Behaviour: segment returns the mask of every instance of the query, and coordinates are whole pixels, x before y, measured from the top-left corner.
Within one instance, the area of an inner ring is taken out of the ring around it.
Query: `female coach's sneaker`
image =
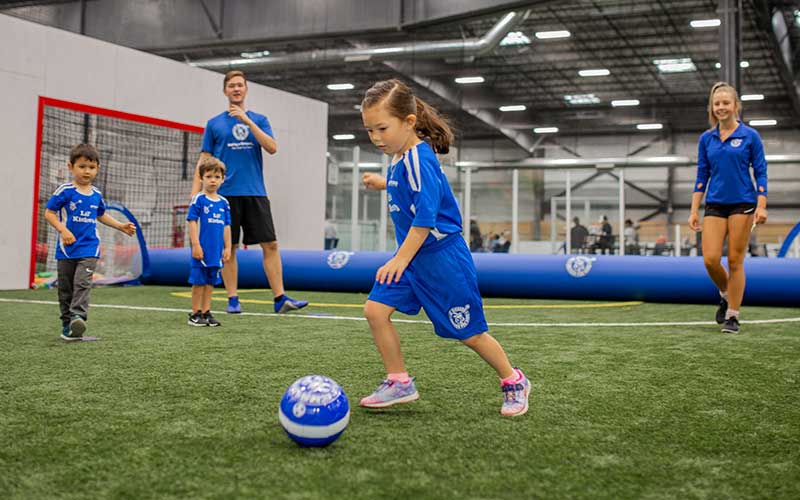
[[[511,384],[502,384],[503,400],[501,411],[502,416],[511,416],[511,417],[524,415],[528,410],[528,400],[531,388],[529,381],[522,371],[517,368],[514,369],[523,377],[518,382]]]
[[[733,316],[733,317],[726,319],[720,331],[724,333],[739,334],[739,322],[737,317]]]
[[[717,324],[722,325],[725,321],[725,317],[728,307],[728,303],[725,298],[721,298],[719,305],[717,309],[715,317]]]
[[[360,406],[370,408],[383,408],[398,404],[411,402],[419,399],[419,395],[415,386],[415,378],[411,378],[407,383],[402,383],[397,381],[385,380],[381,384],[371,395],[361,399]]]

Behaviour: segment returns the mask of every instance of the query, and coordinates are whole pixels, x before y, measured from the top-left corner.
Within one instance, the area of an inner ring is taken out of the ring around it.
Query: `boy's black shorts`
[[[705,209],[704,216],[711,216],[723,218],[727,218],[731,215],[738,214],[743,214],[752,215],[755,211],[756,205],[751,203],[740,203],[736,204],[706,204]]]
[[[270,202],[267,197],[253,196],[226,196],[231,208],[231,228],[232,244],[239,244],[240,234],[244,234],[242,244],[249,245],[276,241],[275,229],[270,207]]]

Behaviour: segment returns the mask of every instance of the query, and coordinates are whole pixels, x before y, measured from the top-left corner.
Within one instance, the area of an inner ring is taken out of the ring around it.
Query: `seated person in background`
[[[331,250],[337,248],[339,239],[338,238],[336,229],[334,225],[331,220],[326,220],[324,227],[324,250]]]
[[[572,252],[581,252],[585,250],[589,233],[586,227],[580,224],[580,221],[578,217],[574,217],[570,235],[570,244]]]
[[[501,253],[509,253],[510,248],[511,244],[511,240],[508,231],[504,231],[499,239],[500,243],[496,251],[496,252]]]
[[[599,233],[596,242],[591,245],[589,249],[590,253],[595,253],[599,249],[601,254],[613,254],[614,238],[612,231],[612,227],[605,215],[600,218]]]
[[[470,222],[470,242],[469,247],[471,252],[483,252],[483,240],[478,223],[474,218]]]
[[[491,252],[497,252],[501,244],[500,239],[500,235],[496,233],[494,233],[491,237],[489,242],[488,245],[488,251]]]
[[[657,237],[655,241],[655,246],[653,251],[653,255],[657,256],[664,255],[667,249],[667,237],[662,234]]]
[[[640,254],[639,245],[639,241],[638,232],[631,219],[626,219],[624,225],[625,253],[628,254]]]

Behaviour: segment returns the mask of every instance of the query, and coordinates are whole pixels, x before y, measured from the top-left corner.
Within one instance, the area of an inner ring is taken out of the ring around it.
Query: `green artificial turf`
[[[622,307],[562,307],[605,303],[487,299],[488,306],[537,306],[517,309],[486,308],[489,323],[545,323],[549,326],[492,326],[491,331],[534,384],[529,413],[513,420],[499,416],[501,395],[496,375],[472,351],[457,342],[436,337],[427,322],[398,324],[409,373],[417,378],[420,401],[376,412],[357,407],[358,400],[375,389],[384,372],[366,323],[331,316],[361,317],[361,309],[336,304],[363,305],[364,294],[293,292],[293,297],[311,300],[312,306],[288,317],[272,315],[269,292],[242,293],[245,311],[264,315],[217,315],[224,325],[219,329],[188,327],[186,315],[190,299],[173,295],[189,288],[133,287],[94,289],[87,334],[100,337],[99,342],[62,342],[55,290],[0,292],[0,498],[133,498],[440,499],[800,498],[800,321],[749,325],[746,320],[800,317],[799,309],[742,307],[742,334],[726,336],[713,322],[714,306],[633,304]],[[306,374],[324,374],[339,382],[349,397],[352,413],[349,427],[338,441],[324,449],[301,449],[286,436],[277,419],[279,399],[292,381]],[[639,323],[706,322],[698,326],[643,325]],[[53,303],[5,302],[6,298]],[[100,305],[116,305],[146,309],[107,308]],[[214,301],[215,310],[223,310],[224,301]],[[603,323],[629,323],[635,326],[607,326]],[[596,323],[569,327],[562,323]]]

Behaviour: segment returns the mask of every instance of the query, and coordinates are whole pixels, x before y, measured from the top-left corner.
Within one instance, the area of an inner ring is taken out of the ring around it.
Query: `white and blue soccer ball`
[[[349,422],[350,414],[347,396],[338,383],[327,377],[319,375],[309,375],[296,380],[285,392],[279,407],[279,421],[290,438],[302,446],[312,446],[317,447],[326,446],[336,440],[345,430]]]

